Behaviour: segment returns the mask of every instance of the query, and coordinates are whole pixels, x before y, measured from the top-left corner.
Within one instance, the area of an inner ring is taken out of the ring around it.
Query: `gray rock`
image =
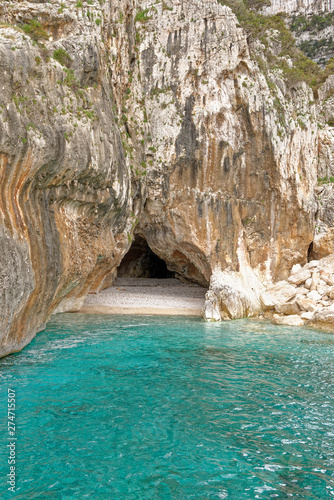
[[[321,275],[321,278],[328,286],[333,287],[334,285],[334,276],[332,273],[328,272],[321,272],[320,277]]]
[[[303,296],[308,294],[310,290],[306,288],[302,287],[298,287],[297,290],[297,296]]]
[[[310,291],[312,291],[316,290],[319,285],[320,279],[320,275],[318,270],[315,270],[312,274],[312,283],[310,287]]]

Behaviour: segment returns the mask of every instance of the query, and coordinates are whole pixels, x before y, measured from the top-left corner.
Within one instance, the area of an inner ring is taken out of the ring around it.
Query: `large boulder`
[[[290,284],[289,284],[285,281],[281,281],[270,287],[267,290],[270,294],[275,305],[279,303],[283,303],[287,302],[293,298],[295,297],[297,291],[296,287]]]
[[[305,283],[305,281],[311,277],[311,271],[308,269],[304,269],[292,275],[288,278],[288,282],[294,285],[299,285],[303,283]]]
[[[223,318],[221,318],[219,303],[219,300],[216,294],[211,290],[210,290],[206,293],[205,298],[205,303],[203,312],[203,316],[206,321],[219,321]]]
[[[280,314],[289,315],[297,315],[300,313],[300,309],[298,303],[295,301],[275,305],[275,311]]]
[[[332,306],[326,307],[324,308],[314,314],[313,321],[316,324],[323,327],[328,327],[329,329],[333,329],[334,327],[334,305],[330,305]]]
[[[312,300],[306,297],[302,297],[304,298],[299,298],[297,301],[297,303],[299,307],[302,311],[314,312],[317,308],[316,303]]]
[[[271,323],[279,325],[297,326],[301,326],[305,325],[303,320],[300,316],[296,315],[282,316],[274,315],[274,316]]]

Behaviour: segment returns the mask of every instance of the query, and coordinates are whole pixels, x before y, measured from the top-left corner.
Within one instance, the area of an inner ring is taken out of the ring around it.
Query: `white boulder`
[[[301,298],[302,299],[297,300],[298,305],[302,311],[309,312],[314,312],[317,308],[317,307],[314,301],[309,298],[305,297]]]
[[[268,289],[268,293],[269,292],[274,302],[274,304],[283,303],[288,301],[294,297],[295,297],[297,289],[292,285],[289,284],[285,281],[280,281],[274,285],[269,288]]]
[[[310,290],[312,283],[313,279],[312,281],[312,278],[308,278],[305,282],[305,287]]]
[[[214,322],[217,321],[221,321],[221,318],[219,306],[219,302],[218,298],[215,293],[211,290],[210,290],[206,293],[205,298],[205,303],[203,312],[203,316],[206,321]]]
[[[302,270],[302,266],[300,264],[296,264],[292,267],[291,271],[291,275],[295,274],[301,271]]]
[[[307,298],[311,299],[311,300],[316,302],[320,300],[321,299],[321,295],[316,291],[318,290],[314,290],[312,291],[307,294]]]
[[[299,272],[290,276],[288,279],[288,282],[294,285],[299,285],[303,283],[305,283],[306,280],[311,277],[311,271],[306,269],[307,270],[304,269]]]
[[[296,315],[284,316],[281,317],[277,315],[274,315],[274,316],[271,323],[280,325],[297,326],[301,326],[305,325],[303,320],[300,316]]]
[[[275,311],[280,314],[289,315],[297,315],[300,313],[300,309],[296,301],[292,301],[292,302],[283,303],[275,305]]]
[[[313,320],[314,314],[314,313],[309,311],[305,311],[300,315],[301,319],[306,320],[308,321]]]

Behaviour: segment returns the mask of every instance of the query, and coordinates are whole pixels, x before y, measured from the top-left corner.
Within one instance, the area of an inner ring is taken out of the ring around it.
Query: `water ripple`
[[[317,499],[334,498],[334,416],[333,407],[334,385],[334,337],[324,333],[251,321],[238,321],[225,324],[206,324],[196,318],[126,317],[89,316],[64,314],[56,316],[44,331],[23,351],[0,361],[1,397],[5,402],[7,386],[17,390],[18,442],[19,451],[17,494],[0,497],[21,499],[36,498],[85,498],[121,500],[262,499],[270,498]],[[6,462],[1,456],[0,465],[3,478],[7,472]],[[1,454],[5,450],[6,432],[1,432]],[[5,407],[0,405],[0,420],[5,423]]]

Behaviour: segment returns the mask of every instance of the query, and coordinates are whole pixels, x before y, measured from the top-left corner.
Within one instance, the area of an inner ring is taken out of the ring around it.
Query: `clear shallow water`
[[[113,500],[188,499],[317,499],[334,498],[334,416],[333,407],[334,385],[334,336],[307,330],[282,327],[251,321],[239,321],[221,324],[207,324],[195,318],[160,317],[92,316],[63,314],[56,316],[45,331],[20,353],[0,360],[1,401],[0,408],[0,442],[1,498],[30,499],[109,499]],[[8,435],[5,412],[8,386],[17,392],[17,447],[18,469],[16,494],[6,493],[5,476],[8,472],[6,444]]]

